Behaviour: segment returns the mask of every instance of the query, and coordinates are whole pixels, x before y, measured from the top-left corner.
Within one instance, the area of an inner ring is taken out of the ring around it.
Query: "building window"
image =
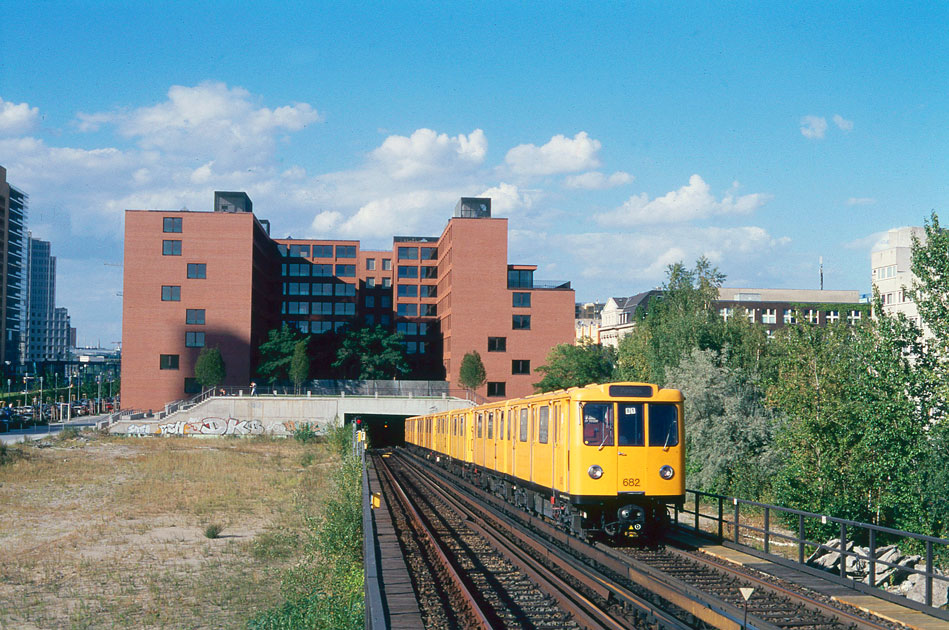
[[[333,295],[333,284],[329,283],[312,283],[311,288],[311,295],[316,296],[329,296]]]
[[[857,310],[850,310],[848,317],[848,321],[850,324],[854,324],[858,323],[861,319],[862,315],[861,311]]]
[[[349,245],[350,246],[336,245],[336,258],[356,258],[356,247]]]
[[[420,291],[420,296],[424,298],[432,298],[437,297],[437,287],[434,285],[422,285]]]
[[[335,302],[334,313],[336,315],[355,315],[355,303],[351,302]]]
[[[749,323],[755,323],[756,319],[756,310],[758,309],[747,309],[746,313]]]
[[[392,284],[392,280],[390,277],[386,277],[382,279],[382,287],[385,288],[391,288]]]
[[[160,354],[160,370],[179,370],[179,355],[175,354]]]
[[[437,315],[437,304],[422,304],[420,308],[420,316],[433,317]]]
[[[512,328],[515,330],[529,330],[531,326],[530,325],[531,315],[513,315]]]
[[[312,252],[312,258],[333,258],[333,245],[313,245]]]
[[[413,335],[413,336],[418,334],[418,324],[414,322],[398,322],[396,328],[397,332],[406,335]]]
[[[200,393],[202,390],[202,386],[197,382],[196,378],[190,377],[186,377],[184,380],[184,392],[190,394]]]
[[[187,268],[187,277],[190,279],[206,279],[206,263],[188,263]]]
[[[389,326],[390,324],[391,319],[389,315],[387,314],[382,314],[380,317],[380,325],[385,326]]]
[[[316,264],[311,267],[311,272],[313,277],[333,277],[333,265],[325,264]]]
[[[417,349],[418,343],[413,341],[409,341],[407,342],[403,342],[403,345],[407,354],[417,354]]]
[[[729,307],[723,307],[719,309],[719,311],[721,316],[726,323],[733,313],[733,309]]]
[[[340,283],[335,285],[335,295],[338,296],[352,297],[355,296],[355,285],[347,283]]]
[[[186,347],[204,347],[205,343],[205,333],[196,331],[186,331],[186,341],[185,343]]]
[[[825,312],[825,318],[828,323],[835,323],[839,321],[839,310],[831,310]]]
[[[391,270],[392,266],[391,261],[391,259],[382,259],[382,270]]]
[[[180,301],[180,286],[166,286],[161,287],[161,301]]]
[[[375,306],[375,296],[365,296],[365,306],[368,308],[374,308]]]
[[[375,270],[376,268],[376,260],[373,258],[370,258],[366,259],[366,269],[369,270]]]
[[[765,308],[762,312],[762,324],[776,324],[777,322],[776,309],[770,308]]]
[[[182,241],[178,240],[163,240],[162,251],[162,255],[167,256],[181,256],[182,248]]]
[[[418,285],[411,285],[399,284],[397,287],[397,295],[401,297],[418,297]]]
[[[437,279],[438,267],[436,266],[421,266],[421,277],[424,279]]]
[[[374,288],[376,285],[376,279],[372,277],[368,278],[366,278],[365,283],[365,287],[368,288]]]
[[[186,324],[201,325],[205,325],[205,309],[186,309]]]
[[[438,254],[437,248],[431,247],[420,247],[420,258],[423,260],[437,260]]]
[[[513,292],[513,307],[531,307],[531,294],[523,292]]]
[[[508,288],[513,289],[520,288],[525,289],[529,289],[533,288],[533,270],[518,270],[508,269]]]
[[[339,277],[355,277],[356,273],[355,269],[355,265],[351,265],[338,264],[336,267],[336,275]]]
[[[289,247],[289,257],[310,257],[310,245],[291,244]]]
[[[310,273],[310,265],[307,263],[303,263],[299,264],[291,264],[288,266],[289,272],[287,275],[294,277],[309,277]]]
[[[398,278],[418,278],[418,267],[412,266],[401,266],[401,264],[398,268]]]
[[[488,352],[506,352],[506,337],[488,337]]]
[[[487,397],[502,397],[506,395],[506,382],[487,382]]]
[[[387,295],[383,295],[385,296],[380,296],[380,306],[383,308],[391,308],[391,296]]]
[[[783,322],[786,324],[796,324],[796,318],[792,309],[784,309],[783,314]]]
[[[815,309],[806,309],[804,313],[805,317],[809,323],[817,324],[819,319],[818,311]]]
[[[402,316],[417,316],[418,309],[416,304],[397,304],[397,315]]]
[[[530,360],[512,360],[512,374],[516,375],[523,374],[530,374]]]
[[[419,251],[417,247],[398,247],[398,260],[417,260],[419,256]]]
[[[178,217],[163,217],[163,232],[168,233],[182,233],[182,218]]]

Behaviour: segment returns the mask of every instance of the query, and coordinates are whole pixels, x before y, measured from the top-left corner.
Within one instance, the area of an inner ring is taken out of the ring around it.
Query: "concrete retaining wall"
[[[189,409],[178,411],[159,420],[147,417],[117,422],[109,427],[110,433],[134,435],[186,435],[203,436],[226,435],[265,435],[288,436],[303,424],[307,424],[319,434],[332,427],[341,425],[346,419],[361,415],[389,415],[406,417],[468,407],[472,402],[448,397],[438,398],[354,397],[276,397],[224,396],[210,398]]]

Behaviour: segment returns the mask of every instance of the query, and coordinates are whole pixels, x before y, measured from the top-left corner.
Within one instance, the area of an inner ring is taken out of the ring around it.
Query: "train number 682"
[[[625,487],[636,487],[640,486],[640,478],[624,478],[622,481],[622,485]]]

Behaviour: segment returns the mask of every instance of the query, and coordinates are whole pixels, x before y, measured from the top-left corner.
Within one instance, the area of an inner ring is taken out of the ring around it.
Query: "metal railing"
[[[949,540],[784,507],[688,489],[683,507],[674,511],[675,525],[734,548],[844,584],[856,589],[949,620],[949,611],[933,608],[933,581],[949,582],[949,576],[937,572],[935,557],[949,558]],[[885,579],[877,580],[878,573],[886,573],[886,569],[924,576],[925,594],[922,604],[882,589]],[[921,550],[920,559],[926,563],[924,569],[881,559],[877,555],[880,539],[887,539],[891,544],[916,547]],[[833,573],[808,564],[823,551],[839,554],[839,566]],[[865,581],[848,577],[848,569],[862,562],[868,568]],[[817,533],[833,531],[833,542],[823,543],[808,539],[807,532]],[[854,543],[855,539],[868,543],[867,553],[861,553]]]

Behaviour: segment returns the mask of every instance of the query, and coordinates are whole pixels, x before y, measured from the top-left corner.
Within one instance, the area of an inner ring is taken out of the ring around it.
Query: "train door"
[[[553,488],[561,492],[565,492],[565,479],[564,470],[565,464],[564,427],[563,408],[560,402],[554,402],[552,407],[553,421],[553,446],[552,469]]]
[[[486,468],[494,470],[496,464],[495,415],[493,410],[486,411],[486,429],[485,452],[485,460],[484,464]]]
[[[483,413],[479,411],[474,414],[474,456],[473,463],[482,466],[484,465],[484,420]]]
[[[636,402],[619,402],[617,406],[616,421],[617,493],[643,493],[646,484],[643,479],[646,464],[645,457],[645,431],[644,404]]]

